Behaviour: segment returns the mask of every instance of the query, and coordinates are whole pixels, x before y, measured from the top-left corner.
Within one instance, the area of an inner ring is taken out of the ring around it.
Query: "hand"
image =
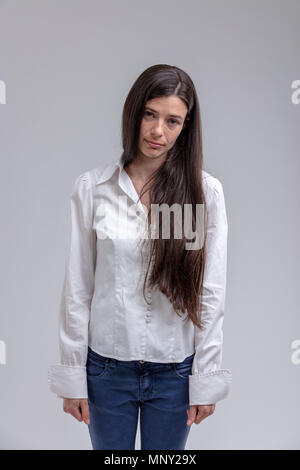
[[[193,423],[198,424],[204,419],[208,417],[210,415],[214,413],[215,408],[215,404],[211,404],[207,405],[193,405],[187,410],[188,418],[187,425],[192,425]]]
[[[63,408],[64,412],[69,413],[73,416],[79,421],[84,421],[86,425],[87,424],[90,424],[89,410],[88,403],[88,399],[76,399],[64,398],[63,401]]]

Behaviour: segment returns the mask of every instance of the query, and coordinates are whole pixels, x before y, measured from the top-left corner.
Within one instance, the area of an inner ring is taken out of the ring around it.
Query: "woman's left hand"
[[[187,425],[192,425],[193,423],[198,424],[204,419],[214,413],[215,408],[215,404],[210,404],[208,405],[191,405],[189,409],[187,410],[188,418]]]

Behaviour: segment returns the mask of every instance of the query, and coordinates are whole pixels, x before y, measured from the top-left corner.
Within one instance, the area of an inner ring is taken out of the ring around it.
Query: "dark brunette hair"
[[[184,204],[190,204],[192,208],[192,226],[195,231],[196,204],[203,204],[206,213],[205,197],[202,182],[202,171],[203,163],[201,117],[199,104],[195,87],[189,75],[178,67],[164,64],[159,64],[147,68],[136,80],[130,90],[125,102],[122,115],[122,140],[123,148],[122,159],[124,167],[134,160],[138,154],[139,132],[146,102],[157,97],[176,95],[186,104],[188,110],[183,128],[174,145],[168,152],[167,157],[163,163],[151,176],[144,187],[153,180],[150,190],[150,203],[160,205],[165,203],[170,207],[175,203],[180,204],[184,215]],[[148,265],[144,281],[143,292],[144,298],[146,284],[150,266],[152,265],[148,283],[149,287],[157,285],[160,291],[170,299],[176,314],[185,313],[202,330],[201,314],[203,279],[205,264],[205,236],[201,248],[197,250],[187,250],[184,243],[189,242],[183,234],[181,239],[174,239],[174,226],[171,216],[170,239],[156,238],[149,238],[150,247]],[[204,227],[204,232],[206,236],[206,228]],[[151,210],[148,215],[150,220]]]

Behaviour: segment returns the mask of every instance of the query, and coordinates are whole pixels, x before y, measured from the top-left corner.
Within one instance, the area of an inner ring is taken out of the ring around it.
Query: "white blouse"
[[[121,158],[113,163],[86,171],[77,177],[72,190],[70,205],[70,231],[64,280],[59,311],[59,336],[60,364],[48,365],[48,386],[58,397],[75,398],[88,398],[86,372],[87,350],[88,346],[101,355],[121,360],[139,360],[164,363],[181,362],[195,352],[189,383],[189,405],[212,404],[227,397],[232,379],[231,370],[221,368],[223,333],[222,329],[225,302],[228,226],[222,185],[219,180],[203,170],[203,183],[208,211],[207,244],[202,303],[202,319],[205,330],[200,330],[189,318],[184,321],[188,313],[177,315],[169,299],[156,288],[146,288],[146,303],[142,292],[145,270],[138,243],[141,238],[132,236],[135,232],[140,234],[141,220],[145,220],[145,211],[130,177],[125,170]],[[129,206],[140,206],[140,212],[133,210],[128,218]]]

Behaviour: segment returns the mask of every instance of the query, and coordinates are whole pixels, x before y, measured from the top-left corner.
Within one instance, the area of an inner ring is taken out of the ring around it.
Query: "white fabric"
[[[165,363],[180,362],[195,352],[191,374],[189,378],[189,405],[212,404],[228,396],[232,375],[230,370],[221,368],[223,333],[222,329],[225,301],[228,227],[222,183],[203,169],[203,182],[208,212],[207,248],[204,281],[202,319],[206,328],[203,332],[188,319],[184,321],[188,313],[177,316],[168,298],[157,289],[146,289],[148,305],[143,297],[142,290],[146,264],[142,264],[138,238],[127,236],[137,232],[144,214],[142,205],[139,201],[140,213],[125,219],[125,210],[138,202],[138,195],[130,177],[124,169],[121,158],[111,164],[84,172],[76,178],[71,196],[70,213],[70,231],[64,280],[59,313],[59,337],[60,363],[48,366],[48,380],[50,389],[60,397],[73,398],[87,398],[86,362],[88,345],[99,354],[121,360],[140,360]],[[109,209],[101,216],[100,206],[104,203],[109,204]],[[120,232],[125,226],[128,222],[126,235],[121,239]],[[119,231],[116,223],[120,221]]]

